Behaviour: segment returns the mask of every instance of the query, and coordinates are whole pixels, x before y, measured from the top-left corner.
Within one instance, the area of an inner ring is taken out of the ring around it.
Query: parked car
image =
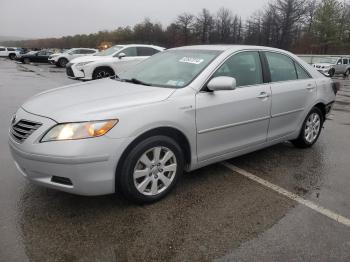
[[[1,47],[0,45],[0,57],[7,57],[12,60],[14,60],[19,53],[20,52],[15,49],[17,48],[9,47]]]
[[[49,56],[53,54],[53,52],[45,50],[40,50],[42,51],[31,51],[25,54],[21,55],[20,54],[17,58],[16,56],[16,60],[25,64],[28,64],[32,62],[39,63],[48,63],[48,60]]]
[[[113,76],[117,75],[121,72],[126,70],[145,59],[155,54],[164,50],[162,47],[150,45],[117,45],[91,56],[77,58],[71,61],[66,67],[67,76],[73,79],[84,80],[94,80]]]
[[[332,77],[336,75],[342,74],[345,78],[346,77],[350,75],[350,57],[325,57],[327,58],[322,58],[319,63],[312,64],[317,70],[326,75]]]
[[[171,191],[184,169],[188,171],[290,140],[295,146],[303,148],[310,147],[318,140],[323,124],[335,98],[333,80],[321,74],[296,56],[286,51],[266,47],[214,45],[177,48],[158,53],[119,75],[120,79],[104,79],[99,81],[77,84],[44,92],[26,101],[19,109],[13,118],[9,136],[9,145],[18,170],[29,180],[40,185],[72,193],[84,195],[98,195],[119,192],[135,202],[152,202],[160,199]]]
[[[58,67],[65,67],[68,62],[75,58],[83,56],[92,55],[98,52],[98,50],[97,49],[85,48],[74,48],[65,51],[61,53],[57,53],[50,56],[49,59],[49,63],[50,63],[57,66]]]

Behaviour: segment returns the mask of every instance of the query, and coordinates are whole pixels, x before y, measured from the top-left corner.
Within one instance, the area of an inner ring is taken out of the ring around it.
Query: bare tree
[[[187,13],[183,13],[177,17],[175,24],[177,25],[182,35],[183,39],[183,44],[186,45],[189,43],[190,36],[193,30],[194,20],[194,15]]]
[[[220,8],[217,14],[216,21],[216,29],[219,40],[222,43],[228,43],[230,42],[231,30],[231,26],[233,19],[232,11],[226,8],[221,7],[223,8]]]
[[[205,43],[205,44],[209,43],[210,39],[210,35],[213,29],[214,25],[214,19],[208,10],[204,8],[201,13],[197,16],[195,24],[195,28],[196,32],[200,39],[200,43]]]

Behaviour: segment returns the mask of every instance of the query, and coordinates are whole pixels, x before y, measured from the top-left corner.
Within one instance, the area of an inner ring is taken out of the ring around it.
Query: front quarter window
[[[169,50],[157,54],[145,60],[134,67],[130,70],[119,75],[120,79],[130,80],[135,79],[153,86],[177,88],[181,88],[186,86],[192,82],[221,52],[220,51],[206,50]]]

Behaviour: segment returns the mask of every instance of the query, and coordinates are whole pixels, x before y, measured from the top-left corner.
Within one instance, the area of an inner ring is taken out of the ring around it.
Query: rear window
[[[294,64],[294,61],[288,57],[282,54],[276,53],[266,52],[266,58],[267,58],[270,71],[271,77],[272,82],[276,82],[293,80],[297,80],[298,78]]]

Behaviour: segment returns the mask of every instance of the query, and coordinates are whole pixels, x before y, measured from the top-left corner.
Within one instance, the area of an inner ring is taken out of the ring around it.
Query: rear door
[[[267,138],[267,133],[270,116],[271,101],[269,84],[264,83],[261,63],[259,53],[255,51],[246,51],[234,55],[227,59],[225,63],[216,71],[212,77],[225,76],[235,77],[237,84],[237,89],[228,91],[219,91],[211,92],[207,90],[203,90],[196,95],[197,148],[198,160],[203,161],[265,142]]]
[[[301,65],[285,54],[274,52],[265,52],[267,63],[271,77],[271,91],[272,95],[271,116],[268,135],[268,140],[278,139],[288,135],[300,128],[300,124],[305,116],[305,110],[309,110],[316,99],[316,82]]]

